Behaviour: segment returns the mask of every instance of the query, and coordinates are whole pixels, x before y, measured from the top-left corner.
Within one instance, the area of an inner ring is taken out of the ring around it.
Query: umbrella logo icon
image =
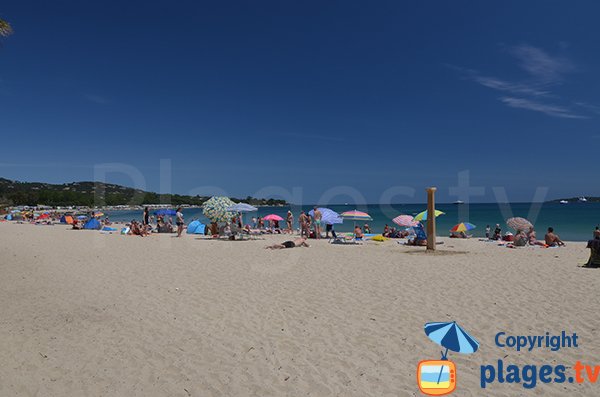
[[[441,351],[441,360],[426,360],[419,362],[417,370],[417,383],[421,392],[427,395],[438,396],[452,393],[456,388],[457,381],[456,366],[452,361],[448,360],[447,355],[449,350],[463,354],[470,354],[475,352],[479,346],[478,342],[455,322],[431,322],[425,324],[424,329],[426,334],[431,340],[445,348],[445,352]]]

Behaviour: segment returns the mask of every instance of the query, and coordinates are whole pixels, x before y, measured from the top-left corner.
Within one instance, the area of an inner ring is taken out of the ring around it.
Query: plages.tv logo
[[[464,354],[470,354],[476,352],[480,344],[454,321],[452,322],[431,322],[425,324],[424,329],[427,336],[434,342],[445,348],[445,352],[441,351],[441,360],[424,360],[419,362],[417,370],[417,383],[420,390],[423,394],[434,396],[446,395],[451,393],[456,389],[457,381],[457,374],[455,362],[448,360],[447,355],[449,350]]]

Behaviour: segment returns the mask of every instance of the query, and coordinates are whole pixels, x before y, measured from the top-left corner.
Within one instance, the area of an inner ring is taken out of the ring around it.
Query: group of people
[[[503,236],[502,230],[499,224],[496,224],[493,234],[490,234],[491,229],[489,225],[486,226],[486,238],[493,240],[499,240],[511,242],[513,246],[524,246],[528,245],[535,246],[540,246],[553,247],[564,246],[565,244],[554,231],[553,227],[548,227],[547,232],[544,237],[543,241],[537,239],[536,231],[533,226],[526,230],[517,230],[515,235],[507,231]]]

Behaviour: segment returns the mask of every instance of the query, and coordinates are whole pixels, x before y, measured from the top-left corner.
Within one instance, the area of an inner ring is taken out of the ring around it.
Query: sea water
[[[436,208],[446,213],[437,217],[437,236],[447,236],[454,225],[461,222],[470,222],[478,227],[470,233],[475,237],[484,237],[486,224],[493,230],[496,224],[500,225],[503,231],[516,232],[507,227],[505,219],[515,216],[527,218],[534,224],[539,238],[543,238],[548,227],[553,227],[555,231],[564,241],[584,241],[592,238],[594,228],[600,224],[600,203],[584,202],[567,204],[551,203],[512,203],[442,204],[437,204]],[[385,225],[398,228],[391,220],[401,214],[416,215],[426,209],[426,204],[401,204],[385,205],[371,204],[366,206],[340,205],[330,205],[326,207],[339,213],[356,209],[367,213],[374,219],[370,221],[346,221],[342,224],[334,225],[336,231],[347,232],[352,231],[355,224],[362,226],[367,222],[373,233],[381,233]],[[251,223],[251,218],[275,213],[285,219],[287,211],[291,209],[294,215],[294,227],[298,229],[298,218],[302,210],[307,212],[312,209],[313,205],[299,206],[294,205],[281,207],[260,207],[257,212],[243,214],[245,224]],[[142,219],[142,211],[105,211],[111,220],[125,222]],[[203,223],[208,222],[199,207],[182,210],[186,223],[198,218]],[[285,222],[280,222],[280,226],[285,227]]]

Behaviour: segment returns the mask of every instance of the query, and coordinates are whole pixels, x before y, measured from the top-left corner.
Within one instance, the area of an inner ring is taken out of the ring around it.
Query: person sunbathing
[[[547,232],[545,236],[545,244],[551,247],[561,246],[565,246],[565,243],[561,240],[559,236],[554,233],[554,229],[551,227],[549,227]]]
[[[269,246],[265,247],[265,249],[282,249],[298,247],[309,247],[309,246],[306,242],[306,238],[301,237],[303,238],[298,238],[293,241],[286,241],[282,243]]]
[[[523,231],[519,230],[515,236],[514,241],[514,246],[520,247],[521,246],[525,246],[528,242],[528,236]]]
[[[536,235],[534,228],[530,228],[527,238],[528,238],[528,244],[531,245],[537,245],[544,246],[546,245],[545,242],[544,242],[537,240]]]

